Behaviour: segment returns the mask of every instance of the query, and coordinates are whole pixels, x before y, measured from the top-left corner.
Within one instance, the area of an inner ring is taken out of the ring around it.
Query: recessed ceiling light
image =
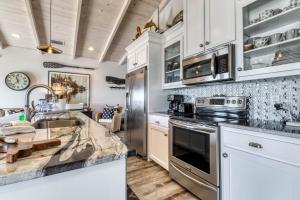
[[[94,47],[93,46],[89,46],[91,47],[88,47],[89,52],[90,51],[94,51]]]
[[[11,36],[15,38],[20,38],[20,35],[15,33],[12,33]]]

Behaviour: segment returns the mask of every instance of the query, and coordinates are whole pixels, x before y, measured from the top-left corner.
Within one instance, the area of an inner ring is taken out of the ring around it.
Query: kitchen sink
[[[75,118],[72,118],[68,119],[43,119],[39,120],[31,125],[36,129],[44,129],[51,128],[68,127],[79,126],[84,125],[84,123],[81,119]]]

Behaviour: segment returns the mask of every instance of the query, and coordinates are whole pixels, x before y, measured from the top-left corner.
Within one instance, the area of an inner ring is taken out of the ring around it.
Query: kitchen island
[[[104,127],[79,112],[70,112],[55,116],[49,116],[47,117],[64,119],[75,118],[83,122],[80,126],[50,127],[45,127],[38,129],[33,133],[12,135],[22,142],[37,141],[56,138],[61,140],[61,144],[59,147],[35,152],[29,157],[20,159],[16,162],[11,164],[6,163],[5,154],[0,154],[0,199],[6,199],[13,200],[17,199],[34,200],[61,200],[70,199],[75,200],[112,199],[126,199],[126,167],[127,147],[120,140],[120,139]],[[55,120],[50,122],[55,124]]]

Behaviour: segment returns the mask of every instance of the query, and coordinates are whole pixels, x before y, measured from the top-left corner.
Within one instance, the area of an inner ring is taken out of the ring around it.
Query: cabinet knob
[[[168,136],[168,134],[164,134],[164,136]]]
[[[201,47],[204,47],[204,45],[202,44],[198,45]]]
[[[238,67],[237,70],[238,71],[242,71],[244,69],[242,67]]]
[[[227,153],[223,153],[222,155],[225,159],[226,157],[227,159],[228,155]]]
[[[205,45],[209,45],[211,43],[207,41],[206,40]]]
[[[263,147],[261,144],[253,142],[249,142],[248,146],[249,145],[251,147],[255,148],[262,149]]]

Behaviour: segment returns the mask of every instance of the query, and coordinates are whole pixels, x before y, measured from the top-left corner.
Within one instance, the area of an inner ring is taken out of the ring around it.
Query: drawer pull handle
[[[160,124],[160,122],[159,121],[155,121],[156,124]]]
[[[250,142],[248,145],[251,147],[255,148],[262,149],[263,147],[261,144],[253,142]]]

